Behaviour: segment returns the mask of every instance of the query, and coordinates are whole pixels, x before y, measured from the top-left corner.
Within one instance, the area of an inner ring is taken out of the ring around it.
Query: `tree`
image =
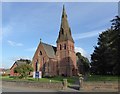
[[[108,34],[109,30],[108,30],[104,32],[103,32],[99,35],[98,42],[97,44],[99,45],[94,47],[95,49],[92,55],[91,56],[91,67],[92,65],[91,69],[92,67],[92,72],[94,72],[96,74],[106,74],[106,71],[105,71],[107,67],[107,62],[106,64],[107,60],[106,58],[108,58],[109,52],[107,49],[108,49],[109,44],[108,43],[109,39]]]
[[[77,52],[76,55],[78,57],[77,64],[79,73],[83,74],[84,75],[89,72],[89,66],[90,62],[89,61],[86,57],[82,56],[80,52]]]
[[[119,73],[118,69],[120,60],[119,56],[120,58],[120,50],[119,52],[120,46],[119,47],[120,41],[120,19],[117,15],[116,18],[111,21],[112,23],[112,24],[111,28],[103,32],[99,35],[97,46],[94,47],[95,49],[93,53],[92,55],[91,53],[91,72],[92,72],[96,74],[115,74],[113,75],[117,74],[115,75],[119,74],[118,71]]]
[[[17,73],[19,73],[19,77],[21,78],[25,78],[26,79],[30,72],[34,71],[33,70],[32,66],[28,64],[23,64],[19,66],[18,65],[15,69],[14,67],[14,72]]]
[[[111,46],[111,47],[114,51],[114,56],[113,61],[115,62],[114,66],[113,71],[115,74],[120,74],[119,68],[120,66],[119,62],[120,64],[120,17],[118,16],[116,16],[113,20],[111,20],[112,24],[111,28],[112,26],[112,32],[113,30],[112,34],[111,41],[112,42],[110,46]]]

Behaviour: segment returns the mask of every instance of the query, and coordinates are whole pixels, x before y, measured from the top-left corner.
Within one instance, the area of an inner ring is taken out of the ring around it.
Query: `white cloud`
[[[87,55],[86,51],[80,47],[75,47],[75,52],[80,52],[81,54],[82,55],[86,57]]]
[[[74,39],[77,40],[85,38],[90,38],[91,37],[98,36],[101,32],[105,31],[103,29],[101,30],[99,30],[88,32],[83,33],[79,34],[73,34]]]
[[[80,52],[82,56],[87,57],[90,61],[90,54],[87,53],[83,48],[79,47],[75,47],[75,52]]]
[[[9,45],[14,46],[23,46],[23,44],[21,43],[17,43],[13,41],[9,40],[8,41]]]

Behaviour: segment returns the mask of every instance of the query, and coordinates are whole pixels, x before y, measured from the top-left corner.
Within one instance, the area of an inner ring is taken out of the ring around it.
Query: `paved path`
[[[75,89],[68,88],[65,90],[61,90],[49,89],[45,89],[35,88],[21,87],[5,86],[1,86],[3,87],[1,88],[2,92],[78,92],[78,90],[73,90]]]
[[[2,86],[2,92],[116,92],[109,89],[104,91],[102,90],[89,90],[91,91],[87,90],[80,90],[69,88],[68,88],[65,90],[60,90],[46,89],[33,88],[23,87],[18,87],[6,86]]]
[[[19,87],[21,86],[17,87],[9,85],[3,85],[1,86],[0,84],[0,93],[1,91],[4,92],[114,92],[118,90],[108,89],[110,88],[106,89],[93,89],[89,90],[91,89],[87,90],[89,89],[85,90],[84,89],[78,90],[78,87],[80,87],[76,84],[72,86],[67,88],[66,90],[62,90],[48,89],[34,88],[32,88],[28,87],[30,88],[26,87]],[[1,85],[1,81],[0,83]]]
[[[2,86],[2,92],[57,92],[57,90],[45,89],[38,89],[34,88],[20,87],[14,87],[6,86]]]

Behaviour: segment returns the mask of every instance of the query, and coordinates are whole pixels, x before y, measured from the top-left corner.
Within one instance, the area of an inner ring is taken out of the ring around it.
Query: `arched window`
[[[36,72],[38,71],[38,61],[37,59],[35,66]]]
[[[42,51],[40,51],[40,55],[42,55]]]
[[[64,49],[66,49],[66,44],[64,44]]]
[[[62,50],[62,45],[60,43],[60,50]]]

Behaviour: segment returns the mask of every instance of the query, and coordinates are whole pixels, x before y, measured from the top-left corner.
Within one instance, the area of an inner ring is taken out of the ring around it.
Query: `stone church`
[[[67,16],[64,6],[63,7],[62,15],[61,19],[61,23],[58,37],[56,42],[57,46],[58,47],[55,47],[49,44],[45,43],[44,44],[41,40],[34,55],[32,61],[32,65],[34,69],[35,72],[41,71],[42,72],[42,76],[59,76],[57,75],[62,76],[73,76],[77,75],[77,71],[78,69],[76,63],[76,56],[74,44],[74,39],[73,41],[71,30],[68,23]]]

